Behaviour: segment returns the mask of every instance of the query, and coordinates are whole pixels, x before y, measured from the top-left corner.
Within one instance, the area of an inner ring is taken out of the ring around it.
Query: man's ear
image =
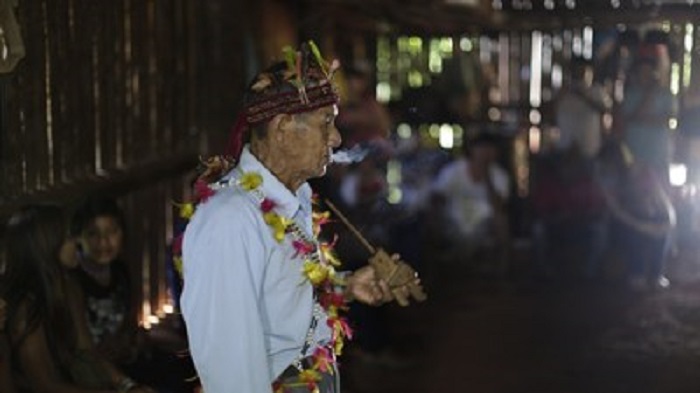
[[[282,113],[274,116],[270,123],[270,129],[273,134],[272,137],[279,141],[279,138],[283,138],[286,132],[292,131],[295,126],[295,122],[293,116],[289,114]]]

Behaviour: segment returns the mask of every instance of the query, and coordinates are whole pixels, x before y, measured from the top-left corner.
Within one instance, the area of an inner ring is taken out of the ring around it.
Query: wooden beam
[[[344,31],[366,31],[373,28],[377,32],[386,32],[387,27],[392,33],[450,35],[488,30],[501,30],[518,31],[538,29],[552,29],[567,28],[588,25],[604,27],[613,27],[619,24],[641,24],[656,21],[687,22],[695,22],[700,11],[700,4],[690,4],[685,1],[670,1],[660,5],[645,5],[641,1],[639,7],[623,1],[618,9],[613,9],[608,0],[578,1],[576,9],[569,9],[561,6],[551,10],[545,9],[541,2],[533,2],[533,10],[518,10],[507,8],[501,11],[492,11],[486,12],[482,9],[450,5],[441,0],[423,1],[371,0],[360,2],[348,0],[305,0],[309,12],[317,12],[314,17],[309,16],[304,19],[313,20],[334,15],[343,15],[339,20],[345,28]]]
[[[183,152],[166,159],[162,159],[126,170],[114,170],[106,173],[102,176],[95,175],[76,182],[63,184],[59,186],[6,200],[0,206],[0,221],[5,222],[10,215],[24,205],[40,203],[53,203],[65,206],[89,195],[101,193],[118,196],[134,191],[146,188],[150,184],[164,179],[182,176],[195,169],[199,161],[197,153]]]

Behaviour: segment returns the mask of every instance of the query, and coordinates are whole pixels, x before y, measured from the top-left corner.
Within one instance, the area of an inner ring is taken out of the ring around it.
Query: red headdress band
[[[319,108],[337,103],[339,98],[331,81],[335,72],[340,67],[339,62],[335,60],[329,64],[322,58],[318,49],[312,41],[302,44],[301,51],[297,52],[285,47],[286,69],[261,73],[250,87],[253,92],[260,93],[258,98],[248,103],[238,117],[230,134],[226,154],[230,156],[237,161],[241,154],[246,134],[251,127],[255,127],[268,121],[278,114],[293,114],[312,111]],[[266,94],[267,89],[273,89],[277,93]]]
[[[247,122],[252,125],[256,125],[269,120],[278,114],[283,113],[292,114],[311,111],[321,107],[334,104],[338,102],[338,96],[330,83],[304,89],[305,93],[306,103],[302,99],[300,93],[294,91],[282,93],[266,98],[259,102],[254,102],[245,109]]]
[[[298,92],[288,92],[279,94],[269,97],[262,101],[253,103],[245,108],[243,112],[238,116],[234,125],[230,133],[228,144],[225,154],[232,157],[237,161],[242,151],[246,134],[249,130],[251,126],[255,126],[270,120],[275,116],[282,113],[293,114],[311,111],[326,106],[338,103],[339,98],[333,87],[330,83],[310,88],[306,90],[306,96],[308,100],[306,103],[301,100]]]
[[[245,113],[243,112],[238,116],[234,125],[230,132],[227,146],[224,154],[233,158],[237,162],[241,154],[243,149],[245,136],[249,129],[249,124],[247,123]]]

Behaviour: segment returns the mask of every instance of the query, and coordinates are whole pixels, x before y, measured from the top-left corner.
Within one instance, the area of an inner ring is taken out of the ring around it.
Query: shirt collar
[[[290,218],[295,216],[300,207],[304,207],[311,201],[311,191],[310,187],[306,182],[293,193],[284,185],[250,152],[249,145],[246,145],[242,152],[238,166],[242,172],[256,172],[262,177],[263,181],[261,186],[261,190],[265,196],[275,202],[277,206],[276,211],[286,217]]]

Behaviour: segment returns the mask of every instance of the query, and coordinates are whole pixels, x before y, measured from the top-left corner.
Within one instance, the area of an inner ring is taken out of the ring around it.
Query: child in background
[[[121,392],[142,393],[153,392],[150,388],[139,386],[95,351],[86,322],[82,293],[74,275],[62,265],[72,265],[77,253],[76,242],[67,236],[66,226],[61,209],[55,206],[41,205],[27,207],[19,211],[10,218],[6,229],[7,259],[6,271],[0,283],[0,295],[7,303],[7,332],[13,355],[13,376],[16,387],[29,391],[76,393],[99,392]]]

